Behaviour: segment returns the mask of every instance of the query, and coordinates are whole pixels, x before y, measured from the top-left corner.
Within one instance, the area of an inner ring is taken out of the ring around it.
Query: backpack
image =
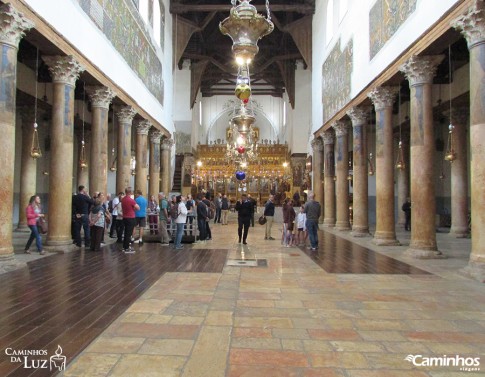
[[[177,204],[173,204],[172,202],[169,203],[170,209],[169,207],[169,212],[171,219],[175,220],[178,216],[178,202]]]
[[[208,208],[208,218],[210,219],[214,219],[215,215],[216,209],[215,205],[213,201],[210,201],[210,206]]]

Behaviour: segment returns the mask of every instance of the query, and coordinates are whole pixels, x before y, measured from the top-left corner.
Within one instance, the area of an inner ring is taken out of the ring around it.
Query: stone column
[[[148,173],[148,133],[152,125],[149,121],[143,119],[136,127],[137,131],[136,148],[136,165],[135,186],[135,190],[141,190],[144,196],[146,197],[148,188],[148,181],[147,177]]]
[[[53,80],[53,97],[51,135],[51,147],[49,181],[49,231],[46,244],[53,246],[71,245],[72,241],[71,234],[71,207],[73,184],[72,180],[73,174],[73,147],[74,99],[74,87],[79,74],[85,69],[71,56],[44,56],[43,59],[48,66]]]
[[[89,189],[90,193],[101,192],[106,195],[107,189],[108,163],[108,116],[109,106],[115,94],[110,88],[102,86],[88,86],[86,90],[91,102],[92,112],[92,124],[91,133],[92,141],[90,151],[89,182]]]
[[[312,140],[311,144],[313,152],[312,164],[313,176],[312,182],[314,195],[315,195],[314,200],[320,203],[323,209],[323,199],[324,195],[323,190],[323,182],[322,178],[323,164],[322,158],[323,146],[323,141],[318,137]],[[324,214],[322,210],[321,216],[318,222],[323,222],[323,216]]]
[[[360,107],[353,107],[346,113],[352,119],[353,135],[353,216],[352,235],[355,237],[363,237],[369,235],[368,220],[368,175],[367,152],[367,143],[366,126],[368,111]]]
[[[392,108],[397,89],[393,87],[378,87],[370,92],[368,96],[373,102],[376,112],[376,154],[375,158],[376,180],[376,231],[374,235],[374,244],[381,246],[385,246],[400,245],[396,239],[395,226],[395,208],[394,185],[394,166],[393,143]]]
[[[16,106],[17,68],[17,59],[18,45],[26,30],[31,28],[35,25],[28,20],[10,4],[0,5],[0,43],[2,51],[2,58],[0,62],[0,86],[1,90],[0,103],[0,127],[2,134],[0,141],[0,183],[0,195],[2,202],[0,209],[0,259],[11,259],[13,255],[12,235],[13,227],[12,213],[13,215],[14,181]]]
[[[403,159],[405,164],[403,169],[397,169],[397,196],[398,222],[398,226],[404,228],[405,224],[405,213],[402,209],[402,206],[408,197],[410,197],[409,192],[409,132],[402,132],[401,136]]]
[[[171,187],[170,176],[171,178],[170,169],[170,152],[174,142],[173,139],[164,139],[161,144],[162,154],[162,173],[161,191],[165,193],[168,197],[168,193],[171,191]]]
[[[432,98],[432,82],[437,66],[444,56],[413,56],[399,68],[405,74],[411,86],[410,113],[411,140],[410,155],[410,161],[411,201],[412,205],[411,216],[411,239],[410,246],[406,253],[415,258],[439,258],[443,256],[437,249],[435,226],[436,207],[435,188],[434,150],[435,146],[434,141]]]
[[[468,225],[468,185],[467,162],[467,121],[469,113],[469,108],[462,107],[453,109],[445,113],[454,127],[453,131],[454,149],[456,153],[456,159],[451,164],[451,217],[452,221],[450,234],[458,238],[463,238],[467,237],[469,232]]]
[[[481,282],[485,282],[485,234],[483,230],[485,226],[485,192],[483,188],[485,184],[485,149],[483,145],[485,138],[485,99],[483,94],[485,90],[485,13],[483,1],[476,1],[467,14],[463,15],[452,23],[455,28],[461,29],[467,40],[470,53],[470,151],[471,158],[470,167],[471,181],[471,222],[472,244],[469,265],[462,271],[467,275]]]
[[[80,185],[86,186],[89,190],[89,176],[90,162],[91,158],[90,156],[91,140],[90,133],[85,130],[84,132],[85,152],[86,161],[88,166],[85,168],[81,168],[80,164],[80,160],[82,147],[82,141],[83,139],[81,130],[76,133],[78,142],[78,152],[77,173],[77,182],[76,189]]]
[[[325,198],[324,205],[324,226],[329,227],[335,227],[335,183],[334,179],[335,175],[334,141],[335,138],[332,130],[328,130],[322,134],[324,146],[324,178],[325,182],[324,187],[325,192],[324,197]]]
[[[34,122],[36,122],[34,108],[31,106],[25,106],[21,108],[22,128],[22,140],[21,161],[20,182],[19,205],[19,221],[17,230],[24,231],[30,231],[27,225],[27,221],[25,209],[28,206],[30,197],[37,194],[36,189],[36,181],[37,159],[31,157],[31,152],[34,128]]]
[[[130,106],[123,106],[116,114],[119,121],[117,147],[117,160],[116,183],[116,193],[124,192],[126,187],[130,186],[131,170],[130,172],[131,149],[131,137],[132,121],[137,112]]]
[[[336,206],[336,229],[342,231],[350,230],[349,213],[349,183],[348,179],[349,171],[348,144],[348,130],[349,126],[343,121],[337,121],[331,126],[334,128],[336,136],[336,175],[337,179],[336,184],[336,197],[337,201]]]
[[[160,187],[160,142],[162,135],[161,131],[156,130],[151,132],[150,137],[151,144],[150,151],[149,176],[150,176],[149,187],[149,195],[154,195],[157,200]]]

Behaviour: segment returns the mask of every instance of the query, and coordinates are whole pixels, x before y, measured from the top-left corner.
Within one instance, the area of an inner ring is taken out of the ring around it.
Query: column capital
[[[367,108],[355,106],[351,108],[347,111],[347,115],[351,118],[353,128],[354,127],[364,125],[366,124],[369,112]]]
[[[467,125],[467,121],[469,117],[470,111],[469,107],[464,106],[460,106],[460,107],[450,109],[443,111],[443,115],[448,118],[453,125],[458,125],[465,126]]]
[[[451,22],[451,26],[456,29],[461,29],[461,32],[465,37],[467,41],[469,50],[476,45],[485,42],[485,12],[482,1],[475,1],[473,6],[469,10],[467,13],[462,15]]]
[[[412,86],[427,84],[431,84],[436,72],[437,67],[442,60],[444,59],[444,55],[418,56],[414,55],[409,58],[407,62],[400,66],[400,71],[404,73],[410,84]]]
[[[147,120],[141,120],[136,126],[137,134],[140,135],[148,135],[149,131],[152,126],[152,124]]]
[[[337,137],[344,136],[348,135],[349,125],[344,121],[339,120],[339,121],[334,122],[332,125],[332,127],[335,131],[335,133]]]
[[[93,107],[100,107],[105,109],[109,109],[109,106],[116,94],[114,91],[107,87],[103,86],[87,86],[86,91],[91,101]]]
[[[70,56],[43,56],[42,58],[47,65],[51,74],[53,78],[53,83],[63,83],[67,85],[74,86],[76,81],[78,78],[80,73],[84,71],[85,69],[81,64],[76,61],[74,57],[69,55]]]
[[[392,107],[397,93],[399,89],[398,87],[390,86],[382,86],[372,89],[368,94],[368,96],[372,101],[377,112],[378,111],[382,110],[388,107]]]
[[[152,143],[156,144],[160,144],[160,141],[163,135],[163,133],[162,132],[158,130],[155,130],[150,133],[150,139]]]
[[[121,108],[120,108],[118,112],[115,114],[117,115],[120,122],[125,123],[131,123],[134,117],[137,113],[133,107],[129,106],[125,106]]]
[[[25,31],[32,28],[36,25],[19,12],[9,3],[0,6],[0,42],[11,46],[17,48],[21,38],[25,35]]]
[[[335,136],[333,131],[329,129],[321,134],[322,140],[323,138],[324,145],[334,144]]]
[[[174,140],[170,138],[165,138],[161,143],[161,149],[164,150],[170,150],[174,144]]]
[[[314,138],[311,142],[311,145],[314,153],[321,152],[323,151],[323,143],[321,138],[317,137],[318,138]]]

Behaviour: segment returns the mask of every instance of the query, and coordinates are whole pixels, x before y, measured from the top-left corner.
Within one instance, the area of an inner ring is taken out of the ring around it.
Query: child
[[[307,235],[306,226],[306,213],[304,213],[304,206],[302,205],[296,219],[296,223],[298,232],[297,238],[300,246],[304,246],[305,244],[306,239]]]

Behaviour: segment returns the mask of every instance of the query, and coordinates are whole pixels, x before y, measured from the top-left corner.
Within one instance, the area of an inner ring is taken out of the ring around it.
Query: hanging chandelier
[[[227,142],[226,159],[242,168],[246,168],[250,162],[256,161],[258,147],[256,134],[253,127],[255,120],[254,112],[251,107],[251,89],[249,65],[253,60],[259,49],[257,45],[259,39],[271,33],[275,29],[270,16],[269,1],[266,0],[267,17],[257,13],[256,7],[250,4],[250,0],[238,0],[240,5],[236,5],[236,0],[231,0],[232,7],[230,11],[230,16],[221,22],[219,27],[222,34],[227,35],[232,39],[233,43],[232,49],[238,68],[235,92],[235,96],[240,100],[239,106],[234,109],[234,114],[230,120],[230,130]]]
[[[452,96],[451,87],[452,81],[451,77],[452,73],[451,50],[451,44],[449,47],[449,85],[448,83],[449,91],[449,109],[450,123],[448,127],[448,134],[447,149],[444,158],[447,161],[451,163],[457,159],[457,154],[455,149],[454,130],[455,126],[452,123]]]
[[[258,14],[256,8],[250,4],[250,0],[238,0],[240,4],[236,6],[236,0],[231,0],[232,7],[230,11],[230,16],[222,21],[219,26],[221,33],[227,35],[232,39],[233,43],[232,50],[234,54],[236,61],[239,65],[248,64],[252,61],[259,50],[257,43],[261,38],[273,32],[274,26],[271,20],[269,8],[269,1],[266,0],[267,17]]]

